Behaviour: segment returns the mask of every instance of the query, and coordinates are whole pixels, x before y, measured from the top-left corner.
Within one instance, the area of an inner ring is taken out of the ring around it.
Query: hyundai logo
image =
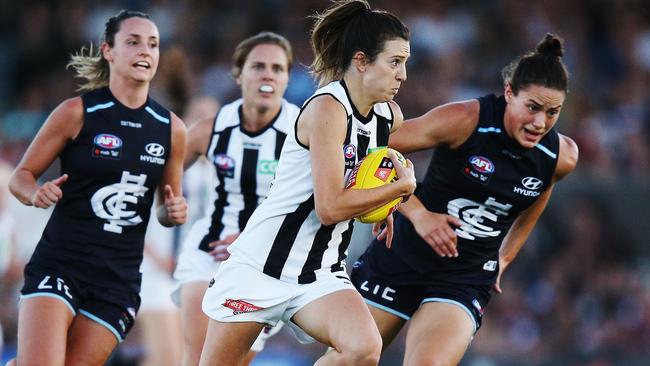
[[[542,187],[543,183],[540,179],[533,177],[526,177],[522,179],[522,185],[528,189],[533,190],[537,190]]]
[[[150,155],[157,157],[164,155],[165,150],[163,146],[157,143],[150,143],[145,146],[145,148],[146,152]]]

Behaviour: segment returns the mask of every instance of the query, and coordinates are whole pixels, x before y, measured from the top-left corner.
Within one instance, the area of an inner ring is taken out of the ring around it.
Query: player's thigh
[[[137,321],[142,327],[142,338],[145,348],[146,356],[144,365],[163,366],[167,365],[172,366],[177,366],[181,363],[182,337],[180,330],[180,322],[178,309],[173,308],[153,310],[141,310]]]
[[[118,343],[116,335],[105,326],[80,313],[74,320],[69,330],[68,334],[66,364],[71,366],[76,365],[96,365],[100,366],[104,364]]]
[[[472,340],[475,329],[474,321],[465,309],[457,304],[442,302],[429,302],[422,304],[411,319],[406,338],[406,346],[404,364],[409,366],[434,364],[439,365],[455,365],[459,363]]]
[[[208,366],[228,366],[241,364],[264,325],[256,322],[223,322],[210,319],[202,352],[199,365]]]
[[[200,354],[201,348],[204,342],[209,319],[202,310],[202,303],[204,295],[208,285],[207,281],[198,281],[183,284],[180,290],[181,302],[181,324],[186,347],[190,347]]]
[[[350,289],[344,289],[329,294],[319,298],[307,304],[294,314],[292,321],[315,339],[339,350],[349,348],[371,347],[381,344],[381,339],[374,320],[362,298],[356,290]]]
[[[66,335],[74,317],[73,313],[69,304],[57,298],[42,296],[21,299],[19,308],[17,365],[63,365],[66,357]]]
[[[381,335],[383,345],[382,349],[386,349],[399,333],[407,320],[368,304],[368,307],[373,318]]]

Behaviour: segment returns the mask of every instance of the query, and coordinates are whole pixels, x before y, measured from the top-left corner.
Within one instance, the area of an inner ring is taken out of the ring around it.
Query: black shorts
[[[372,306],[390,313],[405,320],[409,320],[422,304],[428,302],[444,302],[454,304],[463,309],[474,320],[475,332],[480,328],[484,311],[490,299],[490,285],[464,285],[440,282],[405,284],[392,284],[373,270],[371,262],[364,261],[363,255],[354,265],[351,276],[352,282],[368,304]]]
[[[67,304],[74,317],[79,313],[100,324],[113,333],[119,342],[123,341],[133,325],[136,314],[140,306],[140,298],[139,293],[127,292],[106,288],[100,288],[67,276],[61,271],[44,268],[29,263],[25,269],[25,282],[21,292],[21,299],[43,296],[55,298],[60,300]]]

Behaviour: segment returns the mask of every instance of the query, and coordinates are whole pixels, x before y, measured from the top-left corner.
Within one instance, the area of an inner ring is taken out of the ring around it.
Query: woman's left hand
[[[180,225],[185,223],[187,219],[187,215],[188,207],[184,197],[182,196],[175,196],[172,189],[170,185],[165,185],[165,194],[164,205],[166,210],[167,218],[172,225]]]

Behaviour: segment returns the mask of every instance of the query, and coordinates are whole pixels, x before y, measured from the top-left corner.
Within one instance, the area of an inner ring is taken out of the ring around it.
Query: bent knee
[[[370,365],[374,366],[378,364],[382,349],[382,342],[381,337],[377,331],[377,334],[367,337],[362,336],[357,338],[351,342],[347,342],[340,350],[342,356],[343,356],[346,365],[364,365],[362,366]]]

